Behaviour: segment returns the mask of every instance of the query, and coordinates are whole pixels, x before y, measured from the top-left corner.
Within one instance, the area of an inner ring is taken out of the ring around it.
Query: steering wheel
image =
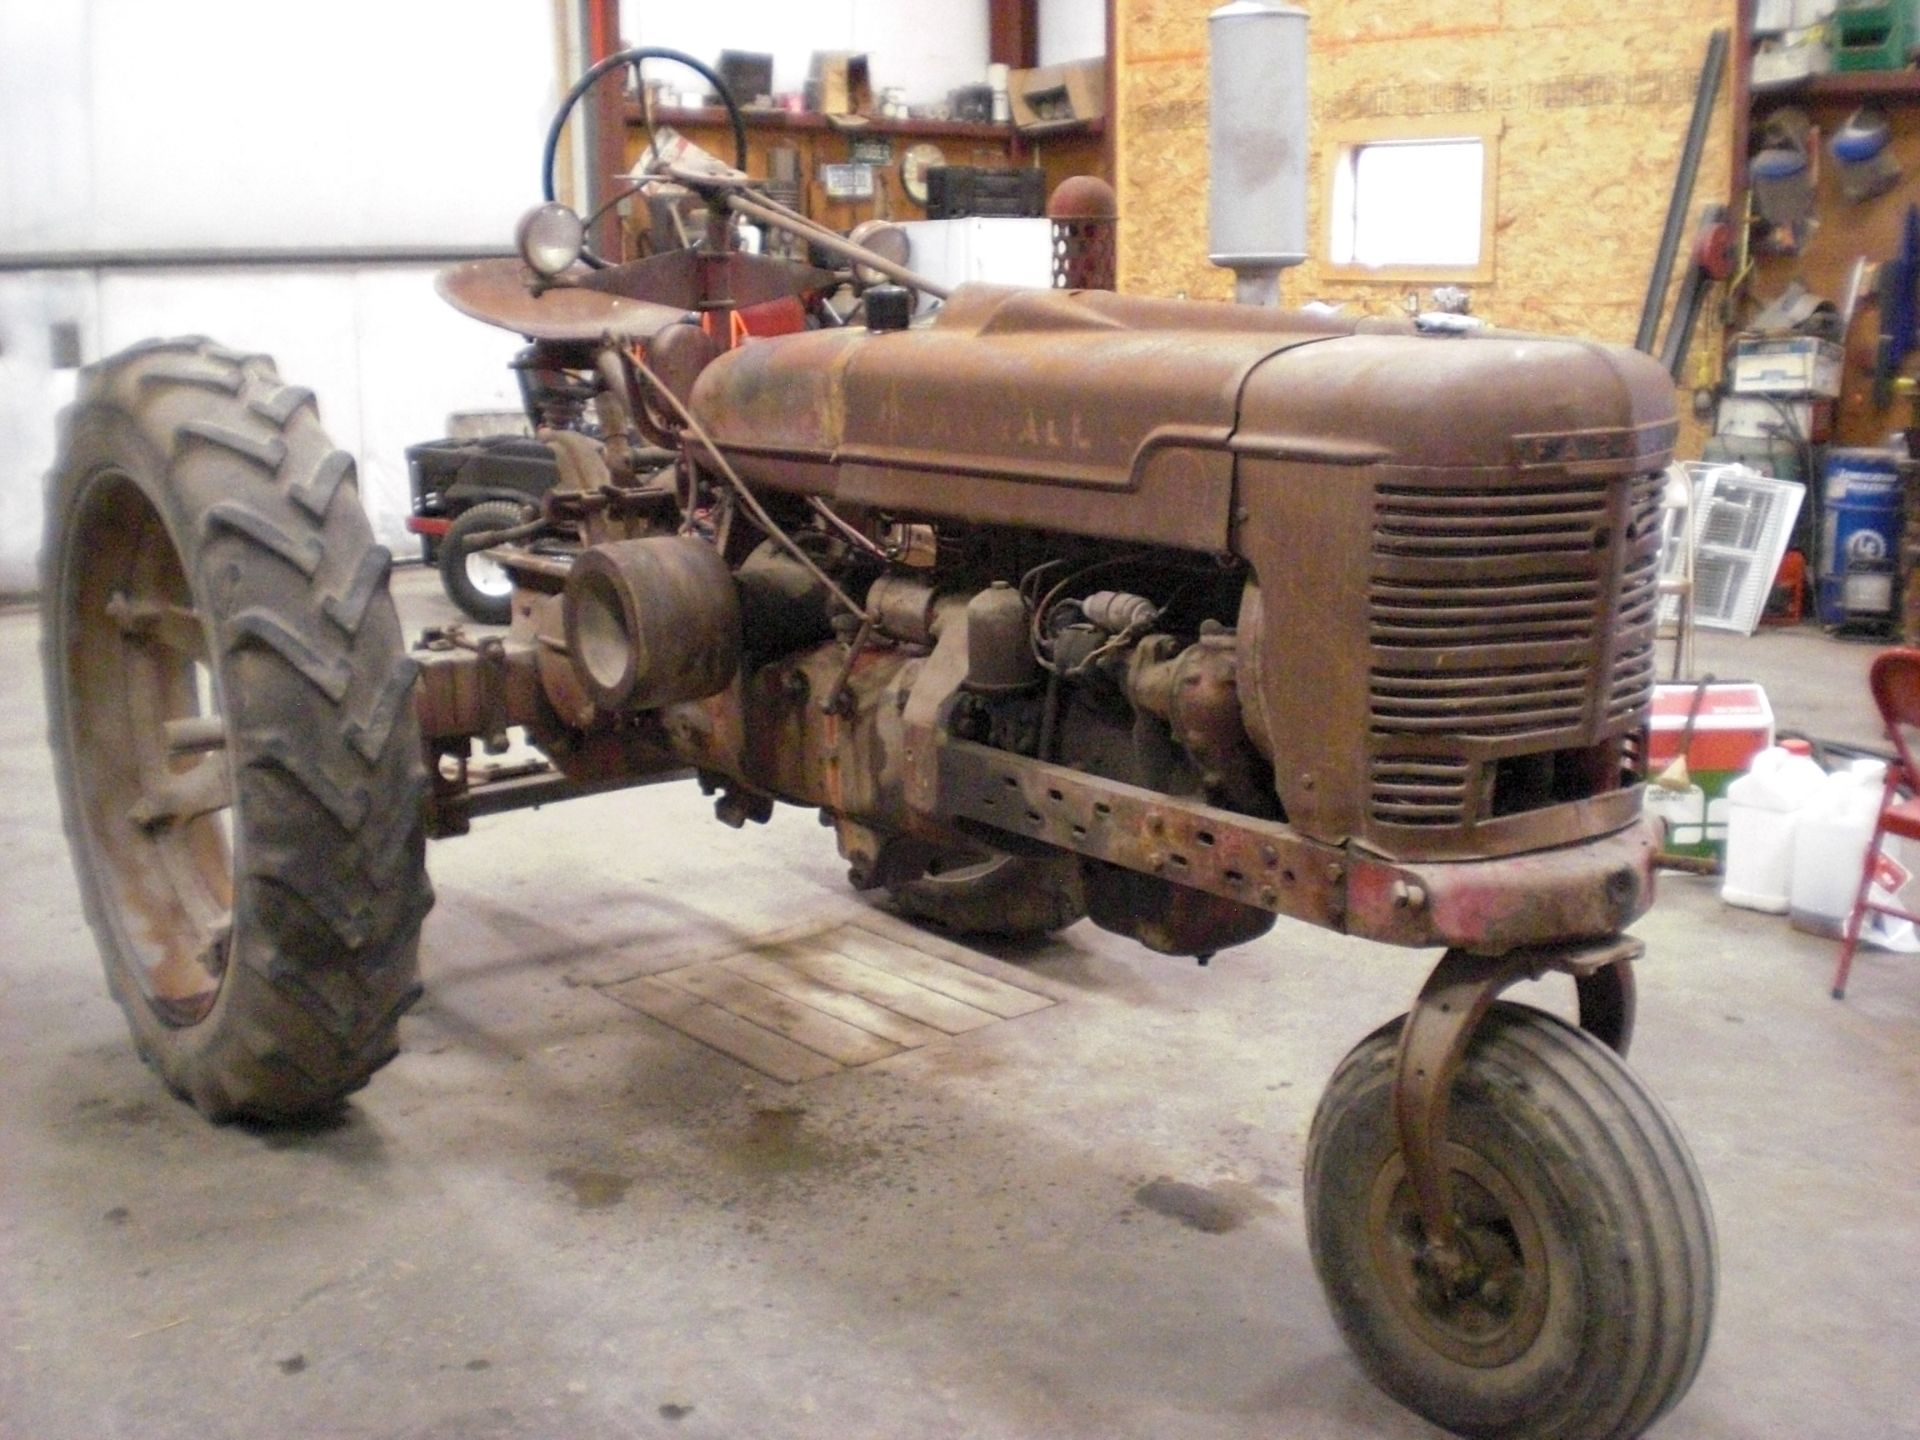
[[[743,115],[728,86],[715,71],[698,59],[677,50],[652,47],[634,47],[611,54],[590,67],[568,91],[552,120],[544,145],[542,163],[542,197],[549,202],[556,199],[555,164],[561,133],[575,106],[588,90],[607,73],[630,63],[635,69],[636,86],[640,83],[640,65],[648,59],[673,61],[696,71],[714,87],[728,113],[734,141],[734,169],[745,172],[747,164],[747,143]],[[583,249],[582,259],[595,268],[603,268],[607,262]],[[649,144],[654,143],[650,129]]]

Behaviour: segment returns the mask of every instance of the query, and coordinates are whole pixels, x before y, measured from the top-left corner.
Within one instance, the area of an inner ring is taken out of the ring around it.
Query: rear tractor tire
[[[387,589],[390,554],[372,542],[349,457],[327,442],[310,391],[282,384],[271,361],[193,340],[145,343],[85,371],[49,481],[47,537],[42,557],[43,657],[56,776],[85,911],[138,1049],[171,1088],[214,1119],[298,1120],[331,1112],[395,1053],[398,1018],[419,994],[417,944],[431,895],[424,871],[424,768],[399,620]]]

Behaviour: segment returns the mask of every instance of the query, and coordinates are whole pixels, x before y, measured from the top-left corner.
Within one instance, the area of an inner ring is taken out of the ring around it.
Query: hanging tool
[[[1733,272],[1722,294],[1719,318],[1723,329],[1737,328],[1740,303],[1754,271],[1753,232],[1755,221],[1754,200],[1750,189],[1742,200],[1742,212],[1735,230],[1735,248],[1733,260]]]
[[[1916,341],[1916,281],[1920,279],[1920,205],[1908,205],[1901,244],[1895,256],[1881,265],[1879,280],[1880,334],[1876,350],[1873,401],[1875,409],[1885,411],[1892,403],[1894,381],[1906,356],[1914,349]]]
[[[1733,272],[1733,237],[1724,204],[1703,206],[1696,229],[1688,269],[1676,298],[1660,359],[1677,384],[1681,381],[1685,358],[1691,345],[1698,316],[1713,283],[1730,278]]]

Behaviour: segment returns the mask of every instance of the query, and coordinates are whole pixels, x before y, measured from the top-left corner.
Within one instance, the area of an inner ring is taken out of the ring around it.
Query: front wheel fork
[[[1452,1084],[1478,1025],[1497,997],[1511,985],[1558,969],[1575,979],[1581,1027],[1624,1057],[1633,1027],[1636,994],[1631,963],[1645,951],[1641,941],[1620,936],[1564,946],[1520,948],[1494,957],[1458,950],[1448,950],[1427,980],[1403,1026],[1398,1046],[1393,1094],[1394,1113],[1406,1174],[1414,1192],[1424,1233],[1422,1260],[1448,1289],[1471,1289],[1476,1279],[1471,1249],[1462,1243],[1448,1196],[1447,1166],[1442,1162]]]

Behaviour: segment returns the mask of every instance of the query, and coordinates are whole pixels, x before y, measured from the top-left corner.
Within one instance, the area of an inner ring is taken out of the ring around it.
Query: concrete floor
[[[1082,925],[1012,961],[1054,1007],[796,1088],[774,1083],[617,1002],[601,986],[682,957],[867,913],[845,889],[829,835],[802,812],[741,836],[714,823],[692,787],[665,787],[484,821],[430,857],[440,902],[425,927],[426,998],[403,1027],[405,1051],[331,1128],[291,1134],[209,1126],[168,1096],[134,1057],[77,908],[44,752],[33,614],[0,613],[0,805],[0,953],[0,1437],[409,1437],[1087,1437],[1395,1437],[1440,1434],[1376,1393],[1341,1347],[1310,1270],[1300,1213],[1301,1150],[1317,1095],[1344,1050],[1407,1004],[1430,960],[1288,924],[1201,971]],[[1715,1340],[1694,1390],[1655,1432],[1665,1440],[1920,1436],[1912,1363],[1920,1348],[1920,959],[1866,955],[1845,1005],[1826,998],[1833,946],[1717,901],[1710,882],[1673,876],[1648,919],[1636,1064],[1689,1136],[1718,1212],[1723,1285]],[[1872,651],[1803,634],[1704,644],[1701,668],[1768,679],[1787,725],[1871,739],[1862,675]],[[413,571],[398,585],[410,612],[433,611],[433,577]]]

